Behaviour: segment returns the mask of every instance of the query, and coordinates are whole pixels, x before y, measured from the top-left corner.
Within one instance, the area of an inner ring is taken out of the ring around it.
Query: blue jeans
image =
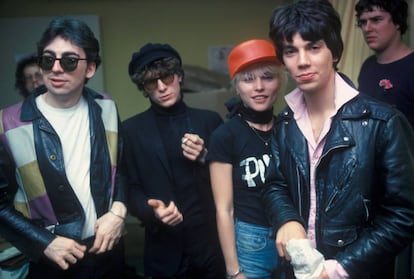
[[[268,228],[240,221],[236,219],[235,222],[235,226],[236,246],[239,263],[243,269],[243,272],[248,279],[263,279],[276,278],[271,276],[276,273],[276,271],[278,264],[278,255],[275,244],[274,232],[273,232],[272,228]]]

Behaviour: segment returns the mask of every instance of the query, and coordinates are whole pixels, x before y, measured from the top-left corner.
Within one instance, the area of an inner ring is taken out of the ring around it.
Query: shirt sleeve
[[[232,157],[232,145],[233,137],[231,132],[227,125],[222,125],[214,131],[210,139],[206,160],[211,162],[212,161],[220,162],[225,163],[232,163],[233,158]]]

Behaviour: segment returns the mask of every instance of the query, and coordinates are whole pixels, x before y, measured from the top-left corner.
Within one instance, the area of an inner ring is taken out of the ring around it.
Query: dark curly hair
[[[305,40],[315,42],[319,40],[324,40],[332,55],[336,60],[333,65],[335,69],[341,58],[343,50],[343,42],[341,36],[341,23],[339,15],[333,7],[331,3],[326,0],[300,0],[284,6],[278,6],[273,12],[270,21],[270,26],[269,37],[274,43],[279,60],[283,62],[283,50],[285,41],[291,42],[293,37],[297,32]]]
[[[408,3],[404,0],[360,0],[355,6],[356,16],[357,22],[362,13],[366,11],[372,11],[376,7],[387,12],[391,15],[393,23],[399,25],[401,36],[406,32],[408,27],[407,23],[408,13]]]
[[[24,71],[25,67],[32,65],[36,65],[37,67],[38,60],[37,56],[35,54],[31,54],[31,55],[25,57],[19,60],[16,67],[15,78],[15,88],[17,89],[19,93],[22,97],[27,98],[30,94],[30,93],[26,88],[26,80],[24,75]]]
[[[144,88],[143,83],[147,73],[150,73],[150,76],[155,76],[166,73],[172,73],[176,74],[184,79],[184,71],[181,65],[181,61],[174,57],[165,57],[167,58],[162,58],[151,63],[145,66],[141,72],[135,73],[131,76],[131,80],[136,84],[139,90],[143,92],[145,97],[148,97],[148,95]]]

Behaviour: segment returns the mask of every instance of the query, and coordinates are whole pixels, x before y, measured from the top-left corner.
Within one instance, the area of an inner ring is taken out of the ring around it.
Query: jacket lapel
[[[165,150],[155,119],[155,114],[149,109],[143,114],[144,118],[144,122],[148,128],[146,131],[141,131],[145,134],[144,141],[147,146],[154,146],[154,151],[158,157],[164,169],[167,173],[170,179],[172,179],[171,169],[169,165]]]

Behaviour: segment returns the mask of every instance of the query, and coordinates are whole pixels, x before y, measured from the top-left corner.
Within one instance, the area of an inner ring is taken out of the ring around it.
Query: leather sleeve
[[[364,229],[356,241],[343,252],[337,255],[337,259],[340,263],[350,275],[350,278],[357,278],[362,270],[369,271],[374,271],[377,267],[377,263],[382,261],[385,255],[389,255],[394,256],[410,243],[414,238],[414,133],[408,121],[399,113],[397,113],[387,121],[378,137],[376,149],[377,151],[378,173],[375,175],[381,175],[385,190],[384,195],[377,203],[371,223],[370,229]],[[378,185],[372,185],[373,190],[378,189]]]
[[[125,146],[124,141],[125,141],[121,122],[118,120],[118,155],[117,170],[115,176],[115,183],[114,196],[113,200],[123,202],[127,206],[127,182],[126,175],[125,170],[126,172],[125,153]]]
[[[281,163],[279,145],[277,144],[277,140],[272,140],[271,144],[272,148],[272,159],[268,171],[269,176],[266,183],[261,192],[265,210],[270,224],[274,227],[276,231],[284,224],[289,221],[297,221],[303,225],[305,229],[307,226],[304,219],[300,215],[298,209],[292,201],[293,198],[291,194],[285,178],[281,169]],[[297,199],[302,198],[296,196]]]
[[[43,228],[33,224],[19,212],[15,210],[13,204],[14,196],[18,188],[15,176],[15,168],[13,163],[1,142],[0,143],[0,233],[4,238],[32,260],[36,261],[43,255],[43,251],[47,246],[55,237],[52,233]]]

